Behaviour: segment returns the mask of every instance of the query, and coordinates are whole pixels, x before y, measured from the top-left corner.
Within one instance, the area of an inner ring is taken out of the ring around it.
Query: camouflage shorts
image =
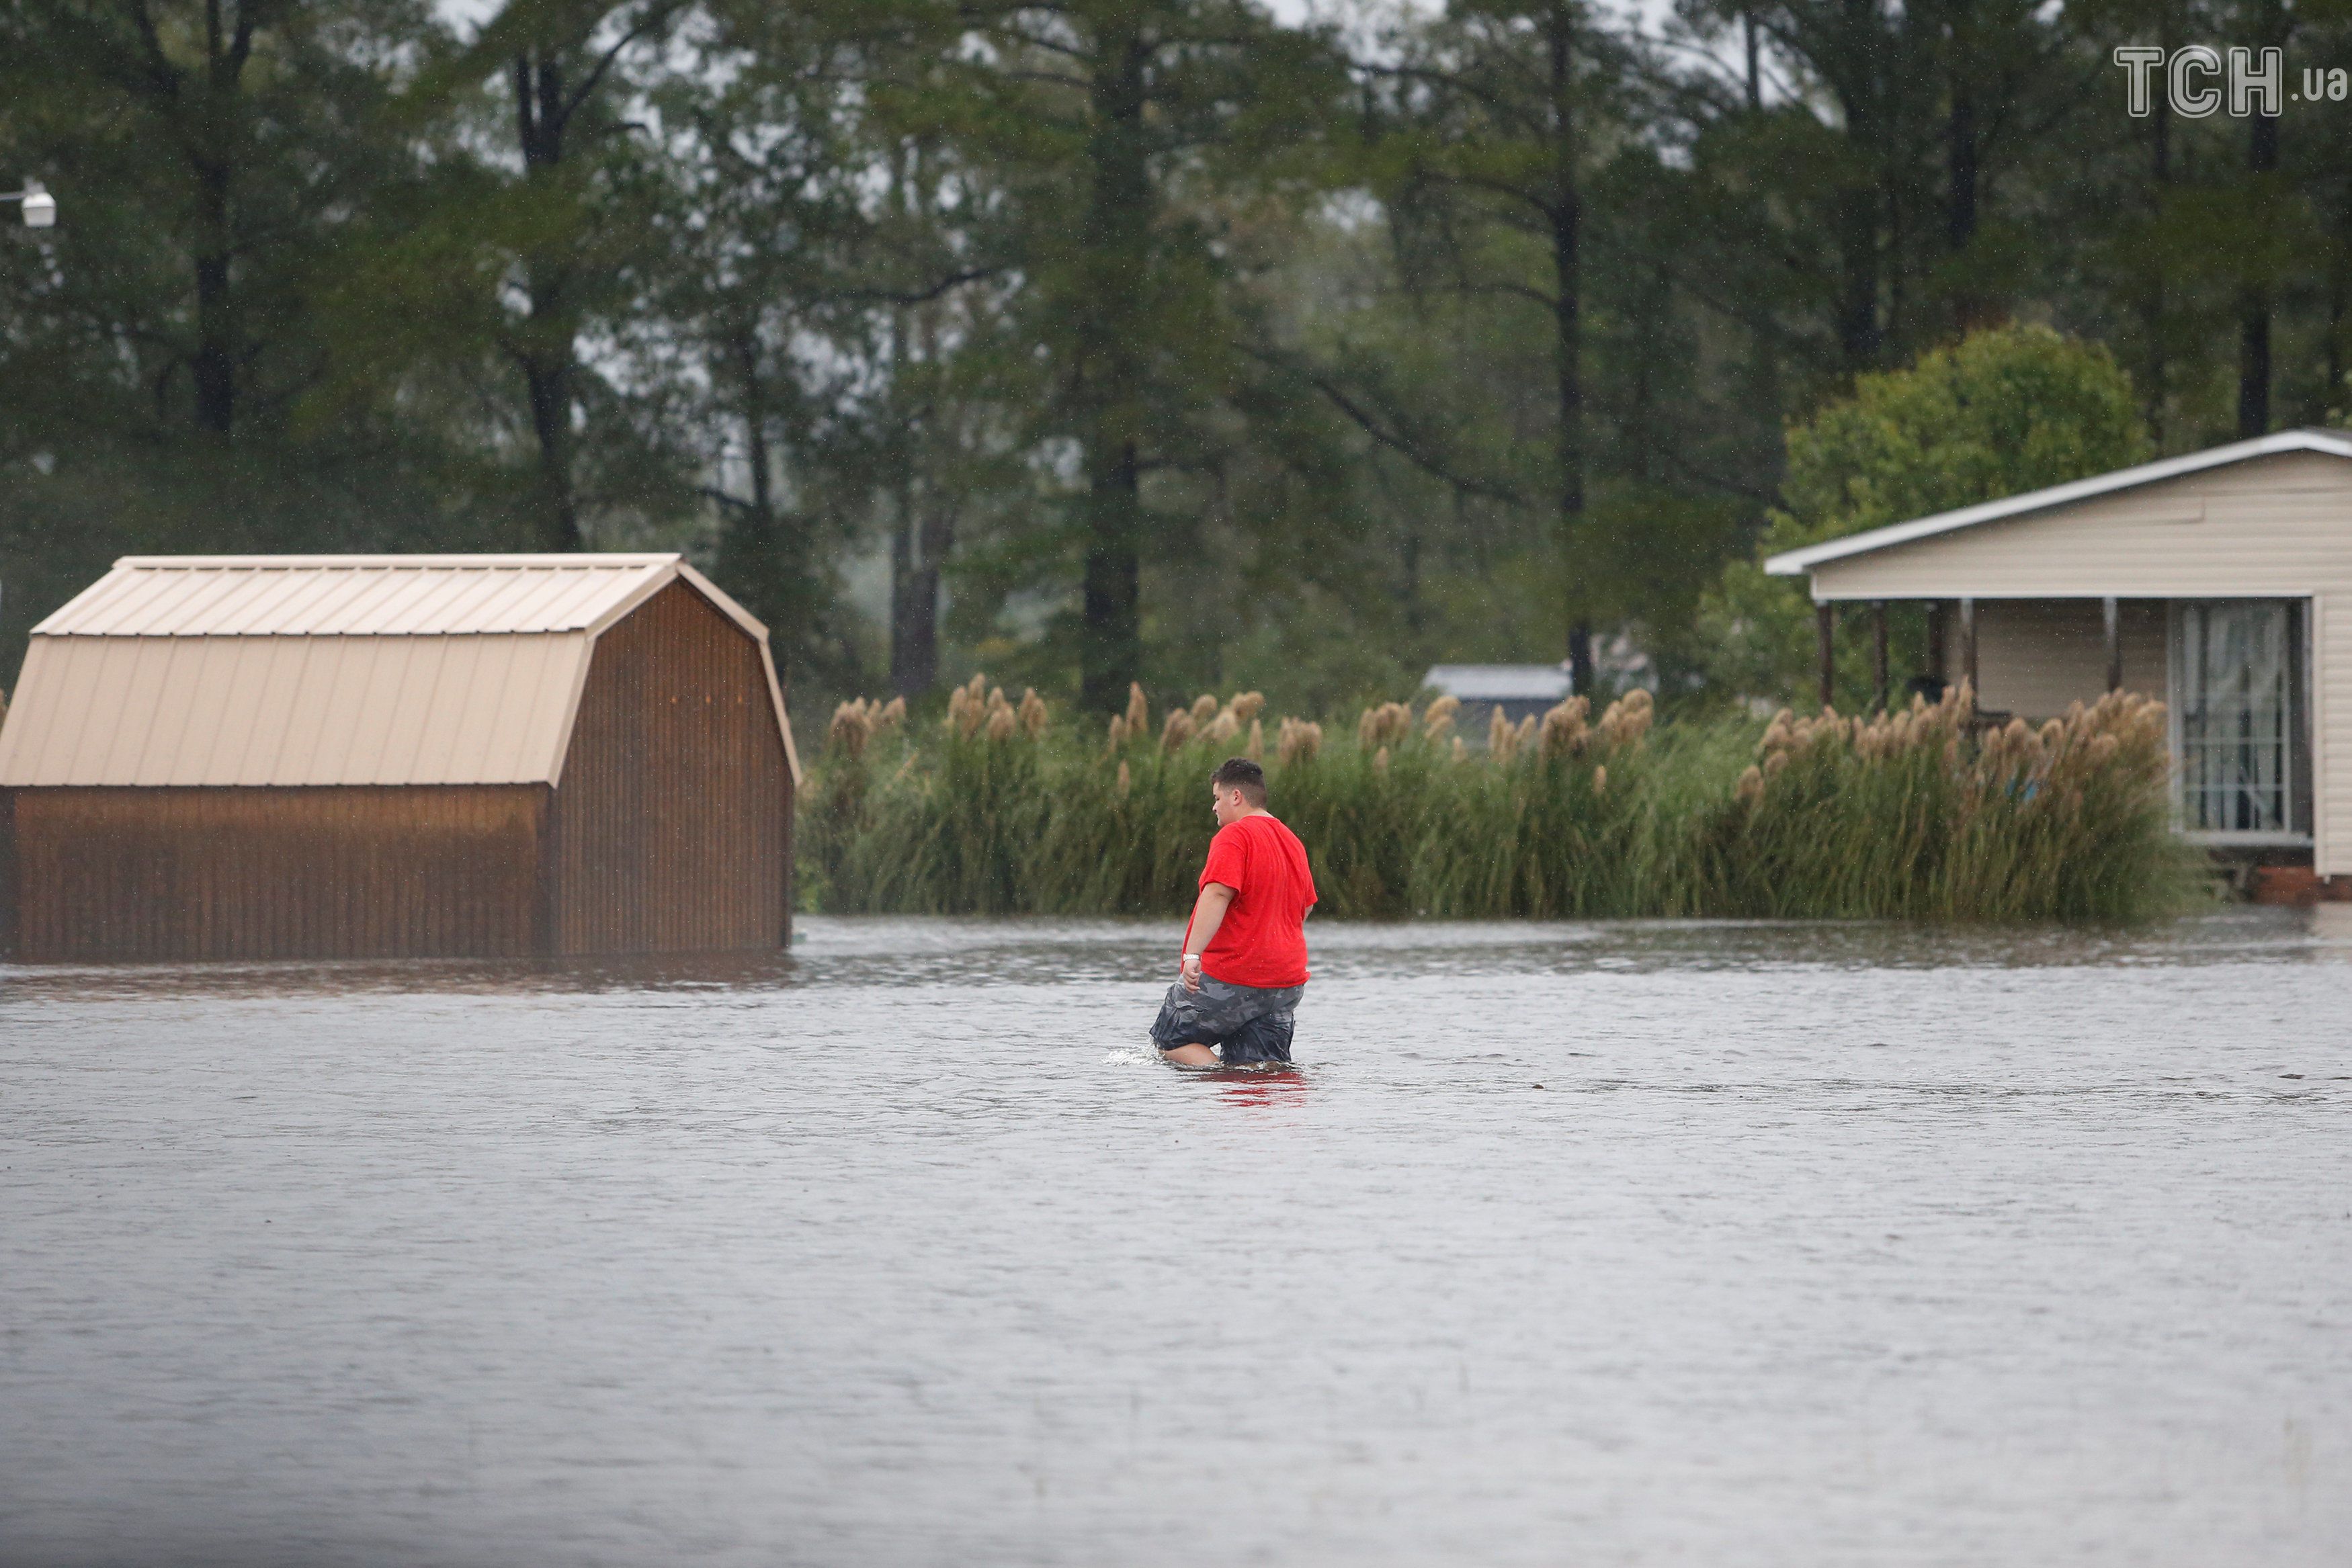
[[[1199,991],[1188,990],[1181,981],[1171,987],[1150,1031],[1154,1043],[1163,1051],[1187,1043],[1218,1046],[1223,1061],[1230,1065],[1267,1061],[1288,1062],[1296,1007],[1304,995],[1304,986],[1270,989],[1231,985],[1202,976]]]

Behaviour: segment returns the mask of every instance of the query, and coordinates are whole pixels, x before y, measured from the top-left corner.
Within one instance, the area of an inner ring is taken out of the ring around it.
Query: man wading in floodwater
[[[1247,758],[1234,757],[1211,776],[1213,810],[1220,826],[1210,849],[1180,960],[1180,981],[1171,988],[1150,1032],[1165,1061],[1190,1068],[1288,1063],[1296,1007],[1308,977],[1303,921],[1318,899],[1301,841],[1266,810],[1264,769]]]

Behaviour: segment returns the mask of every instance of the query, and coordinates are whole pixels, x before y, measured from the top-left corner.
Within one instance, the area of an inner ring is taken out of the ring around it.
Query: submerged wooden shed
[[[788,941],[792,810],[799,768],[763,626],[675,554],[131,558],[35,629],[0,737],[0,949],[26,960],[573,955],[773,947]]]

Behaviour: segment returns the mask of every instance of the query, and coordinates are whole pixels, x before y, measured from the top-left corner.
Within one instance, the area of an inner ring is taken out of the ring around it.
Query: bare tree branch
[[[1527,506],[1526,497],[1507,484],[1461,474],[1424,443],[1384,421],[1323,372],[1251,345],[1238,344],[1243,352],[1278,371],[1306,382],[1379,444],[1399,454],[1419,468],[1464,493],[1517,507]]]

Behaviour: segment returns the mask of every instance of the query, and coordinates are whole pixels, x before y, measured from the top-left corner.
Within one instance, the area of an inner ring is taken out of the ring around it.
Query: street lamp
[[[41,183],[28,179],[23,191],[0,194],[0,203],[13,201],[21,202],[24,223],[29,228],[45,228],[54,226],[57,216],[57,202]]]

